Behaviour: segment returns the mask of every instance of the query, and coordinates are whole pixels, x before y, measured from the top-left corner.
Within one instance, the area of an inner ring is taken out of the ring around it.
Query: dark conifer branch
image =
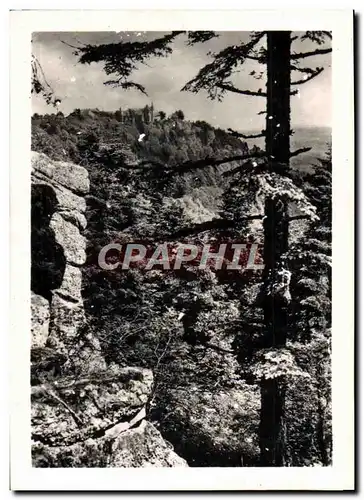
[[[60,40],[60,42],[69,47],[74,49],[79,50],[80,48],[80,46],[76,46],[72,45],[67,42],[63,40]]]
[[[291,54],[291,60],[296,60],[305,58],[317,55],[320,55],[329,53],[333,52],[331,48],[326,48],[328,49],[316,49],[316,50],[304,53],[301,53]]]
[[[236,161],[242,161],[257,158],[262,158],[266,156],[265,151],[256,151],[258,152],[249,153],[241,155],[237,155],[220,159],[212,158],[207,157],[203,159],[194,161],[188,161],[178,165],[172,166],[163,164],[163,163],[153,160],[146,160],[141,162],[137,165],[128,165],[127,170],[142,170],[149,171],[155,169],[160,169],[167,175],[183,174],[197,169],[212,166],[212,167]]]
[[[189,81],[182,89],[184,91],[191,91],[196,93],[203,89],[208,91],[209,97],[212,99],[221,98],[221,91],[218,93],[218,85],[227,80],[236,69],[237,61],[242,65],[246,59],[251,58],[261,61],[264,59],[264,52],[260,55],[253,54],[253,50],[267,32],[258,32],[252,34],[249,42],[227,47],[216,54],[212,54],[214,58],[213,62],[209,63],[200,70],[196,77]]]
[[[264,129],[261,133],[256,134],[246,135],[233,130],[234,129],[228,128],[228,130],[232,136],[245,139],[252,139],[256,138],[265,137],[265,133]]]
[[[308,67],[303,67],[303,68],[295,66],[296,65],[291,65],[290,68],[291,71],[296,71],[298,72],[311,74],[315,72],[316,70],[312,68]]]
[[[247,58],[245,59],[256,61],[262,64],[266,64],[264,63],[266,62],[264,56],[260,56],[249,55],[245,57]]]
[[[221,347],[214,344],[208,343],[204,343],[203,345],[204,347],[212,349],[218,352],[226,353],[231,354],[235,354],[235,351],[233,350],[226,349]]]
[[[256,96],[267,97],[267,94],[262,92],[261,90],[257,91],[244,90],[238,89],[228,84],[216,84],[216,87],[221,89],[224,90],[239,94],[251,96]]]
[[[103,83],[106,85],[111,85],[115,87],[119,87],[125,89],[125,90],[134,89],[138,90],[147,97],[148,95],[144,86],[136,82],[128,81],[122,81],[122,79],[117,79],[119,80],[110,80]]]
[[[307,76],[307,77],[300,80],[294,81],[291,82],[291,85],[298,85],[306,83],[314,78],[323,72],[324,68],[322,67],[320,68],[316,68],[318,69],[314,72],[309,75],[311,76]]]
[[[296,215],[298,216],[293,216],[288,218],[288,221],[302,220],[309,220],[310,218],[310,216],[308,215]]]
[[[208,230],[229,228],[233,227],[236,222],[232,220],[224,219],[216,219],[218,218],[201,223],[195,224],[189,227],[183,228],[168,236],[169,239],[173,239],[200,233]]]
[[[128,84],[128,78],[140,63],[146,63],[147,59],[151,57],[164,57],[168,55],[172,52],[171,44],[178,35],[184,33],[184,31],[173,31],[159,38],[149,41],[124,42],[94,45],[88,45],[81,47],[77,47],[74,54],[79,57],[80,64],[89,64],[93,62],[102,62],[104,66],[104,70],[107,75],[116,75],[116,81]],[[112,81],[113,85],[116,82]]]
[[[201,233],[205,231],[217,229],[221,230],[235,227],[238,221],[234,220],[226,219],[221,218],[221,219],[216,218],[209,221],[206,221],[202,223],[198,223],[188,227],[183,228],[168,236],[169,239],[173,239],[181,237],[188,236]],[[253,216],[244,217],[239,219],[239,222],[245,221],[256,220],[262,220],[265,215],[251,215]]]
[[[169,168],[171,174],[188,172],[197,169],[210,166],[217,166],[235,161],[241,161],[256,158],[261,158],[267,155],[263,150],[262,152],[249,153],[247,154],[233,156],[221,159],[211,158],[206,158],[201,160],[185,162],[181,164],[174,167]]]
[[[235,168],[222,173],[222,177],[229,177],[236,174],[237,173],[241,172],[244,169],[251,168],[251,163],[249,162],[244,164],[243,164],[236,167]]]
[[[218,34],[213,31],[189,31],[188,34],[188,40],[187,45],[191,46],[197,43],[202,43],[210,40],[210,39],[219,37],[219,34]]]
[[[42,95],[46,103],[52,105],[55,107],[62,101],[56,97],[53,89],[47,80],[42,67],[36,56],[32,54],[31,67],[32,74],[31,79],[31,93],[40,94]]]
[[[290,158],[297,156],[300,154],[308,152],[313,148],[310,147],[305,147],[296,150],[290,153]]]
[[[332,35],[331,32],[327,31],[306,31],[300,38],[301,40],[305,40],[307,39],[319,45],[323,45],[327,40],[327,38],[332,39]]]

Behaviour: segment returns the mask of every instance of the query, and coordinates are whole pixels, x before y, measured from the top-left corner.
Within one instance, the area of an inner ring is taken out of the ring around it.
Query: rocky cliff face
[[[32,430],[32,457],[34,467],[127,467],[160,466],[164,467],[187,466],[186,462],[178,456],[151,423],[147,422],[145,407],[152,393],[153,378],[151,370],[106,365],[97,339],[84,332],[85,318],[81,292],[82,268],[86,258],[86,242],[82,234],[86,226],[85,212],[86,204],[84,197],[89,189],[88,173],[84,168],[70,163],[53,161],[43,154],[32,153],[32,263],[31,282],[32,332],[31,366]]]

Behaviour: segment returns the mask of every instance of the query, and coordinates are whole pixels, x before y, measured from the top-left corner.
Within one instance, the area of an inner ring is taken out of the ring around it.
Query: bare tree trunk
[[[288,164],[290,152],[290,60],[291,32],[287,31],[272,31],[267,33],[267,106],[266,129],[266,149],[269,158],[272,162],[278,162]]]
[[[267,39],[267,104],[266,149],[272,170],[276,169],[276,163],[289,165],[290,145],[290,57],[291,32],[268,32]],[[288,249],[288,211],[286,201],[277,198],[266,200],[265,211],[264,237],[265,287],[267,293],[263,303],[264,313],[265,332],[267,340],[266,347],[280,348],[286,346],[287,316],[289,301],[289,293],[276,295],[272,291],[272,284],[279,279],[279,271],[284,270],[282,266],[281,257]],[[261,384],[261,405],[260,438],[261,466],[285,466],[285,380],[279,379],[263,380]]]

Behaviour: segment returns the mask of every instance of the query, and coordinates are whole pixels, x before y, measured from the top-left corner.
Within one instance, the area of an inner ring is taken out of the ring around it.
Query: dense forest
[[[154,375],[154,390],[148,406],[149,417],[190,466],[257,466],[259,461],[260,380],[284,376],[286,387],[285,422],[286,464],[290,466],[330,465],[331,459],[330,336],[331,314],[331,157],[329,145],[326,158],[309,171],[293,167],[285,171],[285,184],[277,187],[295,192],[289,199],[299,203],[306,198],[315,209],[315,217],[293,220],[291,224],[289,248],[284,257],[291,271],[290,290],[291,300],[287,343],[283,349],[266,349],[264,315],[261,305],[262,271],[237,271],[202,269],[186,265],[179,270],[164,271],[154,269],[147,272],[135,269],[108,271],[98,267],[97,257],[102,247],[112,242],[192,242],[235,241],[263,243],[262,223],[245,220],[244,214],[256,213],[262,209],[256,186],[252,189],[250,175],[236,168],[240,163],[233,161],[190,170],[189,165],[208,158],[216,160],[260,152],[259,148],[251,147],[242,139],[202,121],[189,122],[180,110],[169,115],[148,109],[109,112],[77,109],[66,117],[61,113],[32,116],[32,150],[46,153],[52,159],[75,162],[88,170],[91,186],[87,199],[87,262],[83,270],[83,297],[88,320],[86,328],[98,337],[108,363],[152,368]],[[234,220],[232,225],[207,224],[213,220]],[[292,202],[290,209],[294,219],[295,209]]]

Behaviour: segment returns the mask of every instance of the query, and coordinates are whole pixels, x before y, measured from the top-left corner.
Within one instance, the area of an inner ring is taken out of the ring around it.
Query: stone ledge
[[[150,370],[138,368],[120,368],[115,366],[110,370],[102,371],[82,377],[62,377],[53,382],[34,386],[31,390],[32,410],[32,431],[34,436],[39,436],[37,439],[51,445],[74,442],[109,428],[116,424],[133,418],[147,402],[152,390],[153,376]]]
[[[33,171],[41,173],[49,179],[53,180],[77,194],[85,194],[89,192],[89,183],[88,172],[84,167],[68,162],[58,161],[54,161],[44,154],[32,151],[31,162]]]
[[[93,438],[68,446],[51,447],[38,442],[32,444],[32,455],[33,467],[47,468],[51,467],[74,468],[82,467],[99,468],[107,468],[116,467],[120,468],[133,467],[188,467],[187,462],[175,453],[172,446],[164,440],[158,430],[150,423],[145,420],[135,428],[128,430],[118,435],[114,440],[107,437]]]

